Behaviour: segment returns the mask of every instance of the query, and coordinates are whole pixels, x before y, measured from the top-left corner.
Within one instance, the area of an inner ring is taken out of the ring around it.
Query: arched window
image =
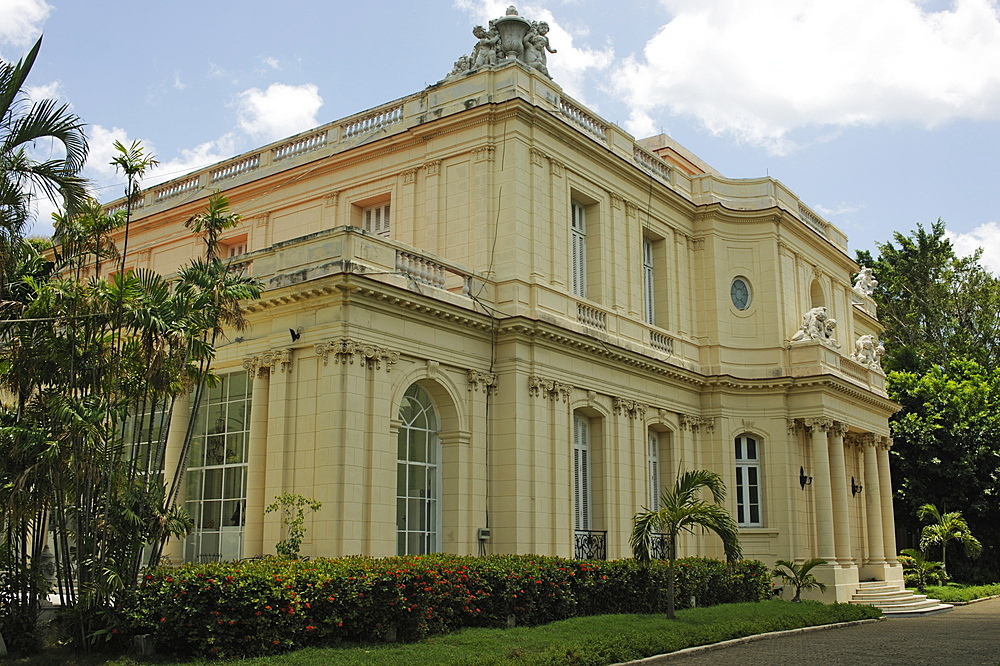
[[[401,402],[398,417],[401,423],[398,431],[397,446],[397,554],[425,554],[440,551],[440,476],[439,463],[440,457],[439,420],[431,399],[427,392],[417,384],[413,384],[406,391]]]
[[[758,443],[756,439],[747,435],[741,435],[735,439],[736,482],[737,521],[740,526],[753,527],[762,526],[760,492],[760,464]]]
[[[574,418],[573,447],[574,495],[574,528],[578,531],[586,531],[591,529],[591,515],[590,430],[590,419],[576,414]]]
[[[647,453],[647,473],[648,501],[647,508],[652,511],[660,509],[661,479],[660,446],[660,439],[659,434],[651,430],[648,432]]]

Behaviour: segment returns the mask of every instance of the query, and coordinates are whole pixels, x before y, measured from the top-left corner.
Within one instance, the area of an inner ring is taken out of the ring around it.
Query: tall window
[[[241,558],[246,492],[247,457],[250,399],[247,373],[241,372],[223,376],[218,386],[208,389],[197,419],[189,456],[186,483],[186,508],[194,519],[195,529],[186,541],[185,556],[186,561],[201,562]]]
[[[412,384],[405,393],[399,409],[400,426],[397,441],[397,553],[401,555],[433,553],[439,550],[440,476],[439,464],[440,448],[438,417],[430,397],[418,384]]]
[[[737,521],[740,526],[762,526],[760,510],[760,467],[758,443],[755,439],[749,436],[743,435],[735,439],[736,478]]]
[[[653,246],[652,240],[647,237],[643,239],[643,288],[644,308],[643,312],[645,322],[649,324],[656,324],[655,316],[654,271]]]
[[[377,205],[365,208],[362,212],[363,226],[364,230],[381,236],[389,236],[390,232],[390,205],[388,201]]]
[[[647,468],[647,473],[648,501],[647,508],[650,510],[656,510],[660,508],[661,480],[661,472],[659,450],[659,435],[653,431],[649,431],[648,435]]]
[[[587,297],[587,260],[585,210],[584,206],[574,200],[571,204],[571,281],[572,293],[576,296],[583,298]]]
[[[591,495],[590,472],[590,420],[579,415],[574,415],[573,448],[574,483],[574,529],[579,530],[591,530]]]

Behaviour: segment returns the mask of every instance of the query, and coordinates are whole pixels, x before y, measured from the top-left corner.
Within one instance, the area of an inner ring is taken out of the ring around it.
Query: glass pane
[[[397,534],[397,554],[402,555],[406,554],[406,534],[401,532]]]
[[[407,490],[406,479],[407,477],[407,465],[403,464],[397,464],[397,496],[407,496]]]
[[[417,532],[412,532],[408,534],[407,542],[408,550],[408,554],[425,554],[426,552],[423,542],[424,541],[422,533]]]
[[[421,409],[419,412],[415,413],[414,418],[411,424],[413,428],[418,428],[422,430],[428,430],[428,423],[427,414],[425,410]]]
[[[229,499],[242,499],[244,496],[243,490],[244,474],[244,467],[230,467],[224,469],[224,492],[223,497]]]
[[[437,467],[426,467],[427,489],[426,496],[436,501],[437,499]]]
[[[223,377],[217,386],[213,387],[208,387],[205,392],[205,397],[209,403],[219,402],[224,394],[225,382]]]
[[[200,499],[201,495],[203,473],[200,471],[189,471],[186,475],[185,479],[186,485],[186,498],[189,500],[195,500]]]
[[[223,469],[210,469],[204,471],[204,499],[221,499],[222,493]]]
[[[407,435],[408,431],[405,426],[402,426],[397,435],[397,460],[408,460],[407,444]]]
[[[221,557],[219,535],[216,531],[208,533],[202,533],[198,550],[195,561],[203,563],[216,561]]]
[[[736,460],[744,460],[743,453],[742,438],[735,438],[735,456]]]
[[[201,515],[200,511],[202,503],[194,501],[188,501],[184,506],[194,521],[195,525],[200,525],[201,521]]]
[[[202,435],[206,434],[206,417],[207,409],[203,406],[198,411],[193,432],[196,435]]]
[[[223,526],[239,526],[243,524],[243,519],[242,515],[243,509],[243,504],[242,500],[228,500],[223,503],[222,517],[223,521]]]
[[[427,429],[435,433],[439,428],[436,413],[432,405],[429,401],[429,396],[428,398],[426,414],[427,424]]]
[[[192,439],[191,447],[189,452],[188,465],[190,467],[200,467],[204,465],[204,437],[196,437]]]
[[[408,518],[409,522],[407,528],[410,530],[425,530],[426,526],[423,519],[423,510],[424,500],[420,499],[407,499]]]
[[[755,524],[760,523],[760,513],[759,506],[753,505],[750,509],[750,521]]]
[[[757,486],[749,486],[749,500],[751,504],[755,505],[759,504],[759,491]]]
[[[412,465],[408,471],[408,483],[409,493],[411,497],[427,497],[428,488],[427,485],[427,468],[422,466]]]
[[[206,441],[206,448],[205,465],[209,466],[214,465],[220,465],[224,463],[225,447],[225,435],[217,434],[215,435],[209,435]]]
[[[755,486],[758,485],[758,471],[759,471],[757,467],[748,467],[747,470],[747,477],[750,484]]]
[[[427,433],[421,430],[409,430],[410,442],[409,452],[410,456],[409,460],[423,462],[427,460],[426,444],[427,438]]]
[[[427,461],[433,464],[437,463],[437,454],[439,447],[439,441],[436,433],[432,432],[427,434]]]
[[[403,424],[410,424],[419,410],[419,406],[408,396],[404,396],[399,409],[399,418]]]
[[[235,432],[245,430],[246,426],[244,418],[245,416],[245,403],[241,401],[236,403],[230,403],[228,407],[226,429],[227,432]]]
[[[747,459],[752,460],[757,460],[757,451],[756,440],[751,438],[747,438]]]
[[[223,433],[226,429],[226,423],[225,404],[211,404],[205,411],[207,426],[207,432],[210,434]]]
[[[745,511],[744,504],[740,501],[737,506],[738,518],[738,524],[745,524]]]
[[[203,506],[203,511],[201,528],[204,530],[218,530],[221,525],[221,519],[222,503],[217,501],[205,502]]]
[[[226,436],[226,446],[225,461],[227,464],[240,463],[244,462],[244,437],[242,432],[238,433],[230,434]]]
[[[228,379],[229,387],[229,400],[238,400],[243,398],[247,395],[248,385],[248,374],[243,372],[230,375]]]

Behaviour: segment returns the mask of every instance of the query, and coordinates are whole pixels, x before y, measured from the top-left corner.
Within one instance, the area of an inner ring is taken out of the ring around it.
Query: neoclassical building
[[[263,509],[282,491],[323,501],[310,520],[303,554],[538,553],[574,557],[628,558],[631,517],[658,503],[659,490],[682,469],[709,468],[724,477],[746,556],[763,560],[823,558],[829,599],[848,600],[863,580],[902,581],[895,557],[887,419],[898,407],[886,397],[875,305],[848,252],[846,237],[773,178],[730,180],[665,135],[638,140],[569,97],[547,74],[545,28],[510,13],[477,32],[475,47],[444,80],[413,94],[146,190],[132,221],[129,264],[170,274],[203,246],[183,226],[219,190],[244,221],[224,239],[227,255],[266,285],[262,298],[244,304],[251,326],[220,345],[216,368],[223,380],[203,405],[186,478],[186,501],[198,527],[185,542],[171,545],[173,558],[196,561],[273,553],[281,525]],[[681,555],[722,556],[716,537],[685,537]],[[174,416],[174,461],[184,422]]]

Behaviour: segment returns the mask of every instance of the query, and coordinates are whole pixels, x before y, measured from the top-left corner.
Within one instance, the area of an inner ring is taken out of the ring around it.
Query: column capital
[[[546,379],[539,376],[532,375],[528,377],[529,389],[529,395],[536,396],[544,396],[557,402],[561,396],[563,403],[567,403],[572,389],[572,385],[562,383],[555,380]]]
[[[354,364],[356,357],[359,363],[369,368],[381,369],[382,363],[386,363],[386,372],[390,372],[391,367],[400,359],[400,352],[392,351],[385,348],[345,338],[340,340],[323,342],[314,344],[314,350],[317,355],[323,358],[324,365],[328,364],[330,354],[333,354],[336,362],[345,364],[349,363]]]
[[[641,418],[645,418],[646,406],[636,401],[618,397],[613,397],[613,407],[616,414],[626,413],[630,419]]]
[[[814,432],[821,431],[826,432],[832,429],[834,425],[834,421],[829,418],[821,418],[808,418],[802,419],[802,425],[807,431]]]
[[[498,378],[495,372],[482,371],[471,369],[467,370],[468,389],[470,392],[479,390],[480,386],[487,395],[491,393],[495,395],[498,391]]]
[[[849,427],[846,423],[838,421],[834,421],[830,429],[830,433],[835,436],[844,437],[849,432]]]
[[[254,356],[243,359],[243,366],[250,374],[252,378],[260,377],[262,378],[270,376],[277,367],[282,372],[291,372],[293,360],[293,348],[268,350]]]

